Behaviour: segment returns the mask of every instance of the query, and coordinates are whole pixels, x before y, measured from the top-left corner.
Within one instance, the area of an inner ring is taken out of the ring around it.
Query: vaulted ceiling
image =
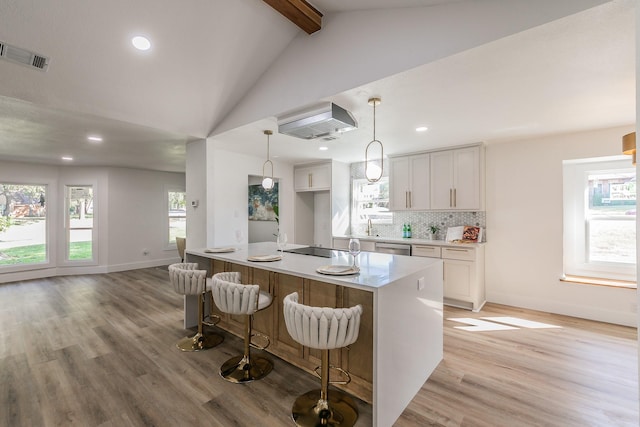
[[[0,41],[50,57],[47,72],[0,60],[0,159],[61,165],[61,155],[74,156],[73,164],[120,166],[183,172],[186,142],[212,136],[230,149],[254,154],[263,148],[262,129],[275,129],[276,116],[294,105],[263,102],[259,94],[279,64],[291,64],[291,52],[331,37],[342,22],[352,20],[355,28],[360,20],[401,17],[408,6],[416,16],[453,8],[461,14],[476,7],[497,8],[503,0],[354,0],[347,2],[332,0],[309,1],[323,13],[323,29],[309,36],[262,0],[190,0],[181,2],[158,0],[83,2],[0,0]],[[272,140],[272,153],[287,161],[304,161],[325,156],[347,161],[359,160],[363,146],[371,137],[371,111],[365,100],[371,95],[381,95],[384,101],[378,110],[378,133],[390,153],[482,141],[504,141],[535,135],[631,124],[635,121],[635,32],[633,0],[560,0],[567,5],[556,18],[541,16],[550,22],[520,31],[515,26],[509,35],[376,78],[358,80],[334,92],[319,95],[312,100],[331,100],[353,112],[361,128],[330,143],[329,155],[317,152],[322,140],[308,143],[275,134]],[[148,35],[153,45],[149,52],[135,51],[129,41],[135,34]],[[340,79],[343,62],[324,59],[336,72],[325,79]],[[105,139],[100,143],[88,143],[86,136],[99,133]],[[374,40],[386,33],[382,24],[369,35]],[[420,124],[429,125],[430,131],[417,136],[414,130]],[[258,101],[265,106],[251,114],[244,114]],[[432,48],[444,40],[424,40]],[[455,31],[479,31],[469,26]],[[315,97],[311,81],[308,97]],[[351,43],[348,38],[334,43]]]

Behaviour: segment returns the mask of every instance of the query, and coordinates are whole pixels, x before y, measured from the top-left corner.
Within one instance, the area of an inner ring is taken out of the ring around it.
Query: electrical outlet
[[[425,286],[425,281],[424,277],[422,277],[418,279],[417,285],[417,289],[419,290],[423,290]]]

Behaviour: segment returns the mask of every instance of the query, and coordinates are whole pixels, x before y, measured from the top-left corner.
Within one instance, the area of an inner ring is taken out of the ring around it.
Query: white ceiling
[[[259,0],[190,0],[187,8],[183,2],[151,0],[101,2],[100,7],[79,2],[67,8],[52,0],[33,2],[0,0],[0,41],[33,50],[52,59],[48,72],[43,73],[0,60],[0,159],[60,164],[62,155],[74,156],[74,164],[123,166],[172,171],[184,171],[185,142],[207,136],[233,108],[300,30]],[[330,151],[317,151],[323,141],[305,141],[274,134],[270,152],[282,160],[296,162],[328,157],[348,162],[362,160],[364,148],[372,136],[372,110],[365,100],[374,94],[383,98],[378,108],[376,137],[384,142],[387,154],[484,141],[488,143],[515,140],[532,136],[631,124],[635,122],[635,38],[633,0],[615,1],[325,99],[349,109],[360,123],[360,128],[326,144]],[[275,116],[218,135],[228,149],[255,155],[265,151],[263,129],[277,129]],[[326,15],[368,8],[415,7],[447,2],[439,0],[350,0],[316,0],[312,3]],[[128,46],[128,37],[137,32],[151,35],[153,47],[150,53],[140,55]],[[105,140],[99,144],[87,144],[85,137],[90,133],[101,133]],[[428,125],[429,131],[418,135],[414,130],[417,125]]]
[[[322,13],[330,13],[350,11],[376,9],[386,9],[410,7],[422,7],[448,3],[459,2],[464,0],[399,0],[395,1],[383,0],[351,0],[347,1],[341,0],[311,0],[310,2],[316,6]]]

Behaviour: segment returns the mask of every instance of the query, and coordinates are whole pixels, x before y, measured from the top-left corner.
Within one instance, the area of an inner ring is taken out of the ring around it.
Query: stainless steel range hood
[[[308,140],[323,137],[331,136],[339,133],[343,133],[357,128],[357,122],[350,112],[339,106],[333,103],[328,102],[278,118],[278,132],[287,135]]]

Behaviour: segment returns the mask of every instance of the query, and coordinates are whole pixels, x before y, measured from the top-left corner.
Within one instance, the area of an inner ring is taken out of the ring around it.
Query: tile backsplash
[[[436,225],[441,228],[437,236],[438,239],[445,239],[447,227],[470,225],[478,226],[483,228],[483,241],[487,241],[486,234],[486,212],[483,211],[465,212],[454,211],[450,212],[436,212],[432,211],[424,212],[417,212],[399,211],[393,213],[393,224],[373,224],[373,235],[377,235],[381,237],[391,237],[395,238],[402,237],[402,228],[405,223],[411,224],[412,234],[412,238],[421,239],[428,239],[430,234],[429,226]],[[366,225],[357,225],[352,230],[353,234],[366,234]]]

